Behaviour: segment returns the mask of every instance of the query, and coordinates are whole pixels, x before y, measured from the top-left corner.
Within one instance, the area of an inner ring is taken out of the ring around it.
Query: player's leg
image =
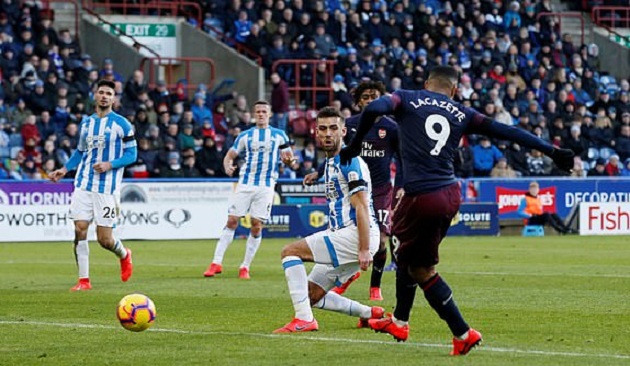
[[[449,285],[436,271],[435,267],[439,261],[439,246],[446,234],[453,218],[459,208],[460,194],[458,185],[453,185],[437,192],[431,193],[417,198],[414,213],[425,212],[419,218],[418,229],[421,234],[417,239],[417,244],[404,249],[399,254],[405,256],[409,274],[415,282],[419,284],[428,302],[441,319],[445,321],[454,336],[453,341],[454,348],[451,354],[456,355],[466,354],[473,347],[481,341],[481,335],[466,323],[454,299],[453,293]]]
[[[263,226],[270,216],[272,204],[273,203],[274,191],[272,188],[259,188],[251,204],[250,210],[251,222],[251,229],[246,244],[246,249],[243,261],[239,269],[239,277],[243,279],[250,279],[249,269],[256,253],[260,246],[262,238],[262,232]]]
[[[89,192],[80,189],[76,189],[73,193],[69,213],[69,217],[73,220],[75,229],[74,246],[75,257],[78,269],[78,275],[79,279],[77,284],[71,288],[71,291],[90,290],[91,286],[89,278],[89,246],[87,236],[89,225],[94,216],[93,211],[93,203]]]
[[[352,316],[359,317],[359,327],[367,327],[367,319],[375,319],[382,318],[384,313],[384,309],[380,307],[369,307],[358,302],[342,296],[329,290],[337,284],[345,281],[356,273],[359,268],[358,264],[354,263],[349,263],[335,268],[331,265],[315,264],[309,276],[309,295],[312,307],[332,311]]]
[[[281,252],[282,263],[290,294],[295,313],[293,320],[282,327],[275,330],[274,333],[283,333],[313,331],[318,329],[317,321],[314,318],[310,302],[308,280],[304,261],[312,262],[314,257],[308,244],[305,239],[301,239],[284,247]],[[321,233],[317,233],[311,236],[316,236]]]
[[[235,231],[238,226],[239,218],[245,216],[249,209],[253,197],[252,192],[239,184],[236,189],[235,193],[231,198],[229,205],[227,222],[221,234],[216,246],[212,262],[208,268],[204,273],[204,277],[212,277],[218,274],[222,273],[222,264],[225,253],[230,245],[233,241]]]
[[[75,257],[78,269],[78,275],[79,279],[77,284],[71,288],[71,291],[91,290],[91,284],[89,278],[89,247],[87,238],[87,234],[90,222],[81,220],[74,221],[75,232],[74,247]]]
[[[101,246],[115,254],[120,259],[121,273],[121,281],[126,282],[131,276],[133,271],[132,256],[131,250],[125,247],[120,239],[115,238],[113,234],[113,229],[116,223],[119,211],[118,198],[114,195],[108,195],[91,192],[94,203],[94,220],[97,226],[96,232],[98,241]]]
[[[388,237],[391,232],[391,213],[390,209],[392,202],[392,188],[389,184],[384,186],[373,189],[373,204],[380,231],[379,246],[378,250],[373,257],[372,270],[370,284],[370,300],[377,301],[383,300],[380,287],[387,256],[387,245]]]

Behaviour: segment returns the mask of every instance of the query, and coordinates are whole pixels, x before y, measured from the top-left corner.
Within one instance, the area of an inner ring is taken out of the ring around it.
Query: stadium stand
[[[627,2],[538,0],[506,1],[475,0],[465,1],[421,0],[385,1],[226,0],[189,2],[202,10],[203,16],[184,11],[182,15],[191,23],[261,64],[269,78],[269,98],[277,114],[274,124],[282,126],[304,146],[310,146],[315,110],[329,104],[338,106],[348,116],[357,113],[350,96],[355,85],[364,80],[381,80],[391,92],[398,88],[422,88],[427,73],[434,65],[453,65],[463,72],[457,100],[506,124],[518,126],[576,153],[574,176],[630,175],[630,75],[620,75],[614,70],[602,68],[603,58],[596,43],[581,43],[585,35],[563,32],[561,10],[581,11],[580,19],[591,18],[624,40],[623,31],[630,26],[630,11]],[[0,4],[1,70],[0,105],[0,179],[45,179],[50,171],[62,165],[77,145],[77,123],[92,110],[92,89],[99,77],[117,81],[119,100],[115,109],[133,122],[139,143],[139,160],[127,173],[134,177],[222,177],[221,156],[239,132],[251,127],[250,101],[237,91],[218,93],[196,80],[185,80],[174,87],[161,82],[150,88],[141,70],[122,76],[115,67],[119,60],[107,59],[96,65],[67,28],[57,29],[53,15],[33,2],[4,1]],[[502,141],[490,141],[492,152],[489,162],[484,156],[490,147],[475,136],[461,143],[456,170],[462,178],[509,170],[509,176],[541,176],[561,174],[545,156]],[[306,159],[309,166],[290,167],[298,177],[316,167],[317,159]]]

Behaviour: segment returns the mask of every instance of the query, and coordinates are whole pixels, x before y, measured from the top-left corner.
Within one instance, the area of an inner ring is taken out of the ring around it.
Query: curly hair
[[[355,104],[359,104],[361,98],[361,94],[367,90],[377,90],[381,96],[386,94],[386,90],[385,85],[380,81],[362,81],[356,88],[353,93],[353,97]]]

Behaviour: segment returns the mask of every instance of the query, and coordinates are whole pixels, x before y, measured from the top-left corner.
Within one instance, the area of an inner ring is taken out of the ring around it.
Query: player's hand
[[[360,148],[357,149],[351,146],[343,147],[339,154],[340,158],[340,161],[341,165],[348,165],[352,159],[353,158],[359,155],[360,155]]]
[[[574,165],[574,157],[575,155],[573,151],[569,149],[555,148],[554,149],[550,156],[559,169],[569,172],[572,172]]]
[[[303,185],[311,185],[315,183],[318,179],[319,175],[318,172],[313,172],[306,175],[305,176],[303,180]]]
[[[397,198],[397,200],[403,197],[405,193],[404,188],[400,188],[396,191],[395,198],[396,200]]]
[[[67,173],[67,169],[64,167],[61,168],[56,170],[50,173],[48,177],[53,182],[57,182],[64,177]]]
[[[368,249],[364,250],[359,250],[359,255],[358,257],[361,270],[365,271],[369,269],[370,264],[372,263],[373,258]]]
[[[289,167],[292,167],[297,161],[297,160],[293,155],[292,151],[289,151],[285,152],[281,152],[281,159],[284,164]]]
[[[225,166],[224,167],[225,172],[230,178],[233,175],[235,170],[236,170],[236,166],[232,165],[227,165]]]
[[[111,170],[112,168],[112,166],[111,162],[100,162],[93,165],[93,167],[94,171],[98,173],[104,173]]]

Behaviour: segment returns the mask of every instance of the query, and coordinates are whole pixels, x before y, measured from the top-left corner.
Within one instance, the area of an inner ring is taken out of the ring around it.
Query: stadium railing
[[[54,18],[54,10],[50,3],[67,3],[73,5],[74,21],[74,33],[75,37],[78,41],[80,37],[79,27],[79,23],[80,5],[78,0],[40,0],[39,3],[41,3],[41,11],[43,16],[45,14]],[[24,5],[27,1],[22,0],[20,5]]]
[[[299,59],[283,59],[275,61],[272,65],[271,72],[278,72],[282,78],[289,84],[288,88],[290,93],[293,93],[295,108],[298,108],[303,100],[307,107],[317,109],[317,97],[322,93],[327,94],[327,100],[326,104],[330,104],[333,98],[334,91],[331,85],[333,80],[334,72],[334,66],[337,61],[327,60]],[[318,85],[317,70],[317,66],[323,63],[326,65],[324,76],[325,82]],[[301,85],[302,76],[310,77],[310,81],[309,85]],[[310,98],[307,96],[303,99],[301,95],[302,92],[310,93]],[[301,68],[306,65],[305,69]],[[307,99],[310,99],[310,104]]]
[[[630,28],[630,6],[594,6],[591,11],[591,19],[596,25],[607,28]]]
[[[140,0],[134,3],[124,1],[120,3],[107,0],[82,0],[82,4],[83,8],[87,8],[97,12],[103,12],[110,14],[115,11],[125,15],[148,15],[165,16],[186,16],[195,19],[197,28],[201,28],[203,12],[199,3],[188,1],[174,0],[168,1],[146,0]],[[162,14],[163,10],[169,12],[169,14]]]
[[[143,70],[148,77],[148,85],[150,89],[155,88],[163,70],[164,80],[167,84],[167,89],[172,90],[177,86],[178,80],[184,79],[187,82],[183,85],[187,92],[194,91],[199,83],[205,83],[211,91],[214,85],[216,69],[214,59],[203,57],[144,57],[139,66],[139,70]],[[194,64],[206,65],[209,69],[210,74],[210,78],[205,81],[194,78],[196,82],[192,83],[191,73]]]
[[[562,33],[562,18],[572,18],[579,19],[581,25],[580,40],[580,44],[584,44],[585,34],[585,22],[583,16],[581,12],[542,12],[536,15],[538,20],[543,17],[550,17],[557,18],[558,24],[557,24],[559,32]]]

